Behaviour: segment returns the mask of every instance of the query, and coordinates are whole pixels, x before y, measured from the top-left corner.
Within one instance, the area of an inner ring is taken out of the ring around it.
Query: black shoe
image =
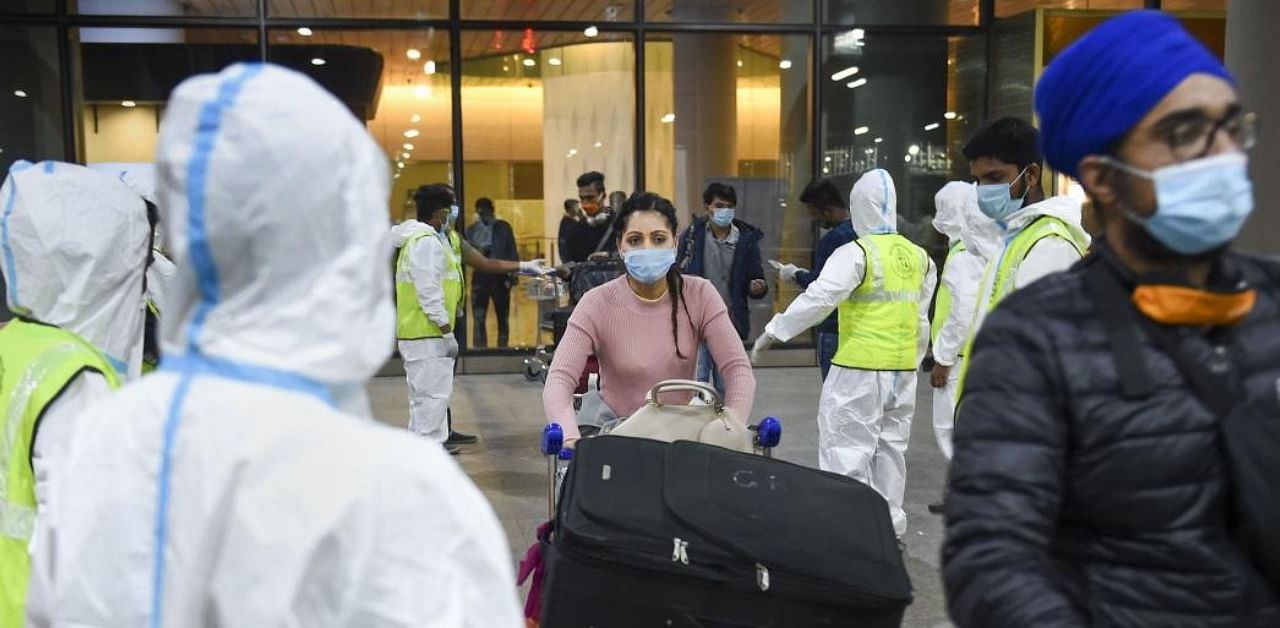
[[[442,446],[446,452],[451,455],[457,455],[461,452],[461,448],[455,445],[451,445],[446,443]]]
[[[451,431],[445,443],[447,445],[461,445],[474,444],[478,442],[478,437],[476,436],[454,431]]]
[[[928,504],[928,511],[932,514],[937,515],[941,515],[945,513],[945,504],[941,502],[936,503]]]

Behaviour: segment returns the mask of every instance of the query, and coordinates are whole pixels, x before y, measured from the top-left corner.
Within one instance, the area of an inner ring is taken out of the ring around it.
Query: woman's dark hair
[[[654,193],[641,191],[635,193],[625,202],[616,218],[617,238],[620,243],[626,231],[630,219],[636,212],[651,211],[660,214],[666,221],[672,233],[673,243],[677,235],[678,221],[675,208],[671,201]],[[671,316],[672,332],[677,356],[682,359],[686,357],[680,349],[678,331],[678,311],[682,306],[692,328],[693,321],[683,294],[683,275],[674,263],[665,276],[671,300]]]

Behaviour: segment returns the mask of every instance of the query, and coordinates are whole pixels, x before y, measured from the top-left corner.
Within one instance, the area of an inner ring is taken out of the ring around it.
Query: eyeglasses
[[[1233,142],[1242,150],[1249,150],[1255,145],[1257,137],[1257,114],[1235,110],[1215,121],[1204,117],[1193,117],[1182,120],[1170,128],[1159,133],[1161,138],[1168,146],[1178,161],[1188,161],[1206,156],[1211,150],[1219,131],[1224,131]]]

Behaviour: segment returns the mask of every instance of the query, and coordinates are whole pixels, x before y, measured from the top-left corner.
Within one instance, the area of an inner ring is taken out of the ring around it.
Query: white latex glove
[[[534,260],[522,261],[519,264],[519,273],[523,275],[536,276],[544,275],[554,273],[556,269],[547,267],[544,259],[532,259]]]
[[[779,272],[780,278],[786,281],[794,282],[796,273],[806,270],[798,267],[792,264],[783,264],[775,260],[768,260],[768,262],[773,268]]]
[[[761,352],[766,350],[779,340],[766,332],[761,334],[757,339],[754,344],[750,354],[750,360],[753,365],[757,363]]]
[[[454,334],[452,332],[443,335],[442,339],[446,342],[446,357],[451,358],[456,358],[459,354],[459,344]]]

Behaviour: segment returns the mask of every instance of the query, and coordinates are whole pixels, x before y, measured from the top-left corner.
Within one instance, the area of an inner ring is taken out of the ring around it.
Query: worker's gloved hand
[[[779,340],[766,332],[758,337],[753,346],[750,356],[750,360],[753,365],[757,363],[761,352],[766,350]]]
[[[519,263],[519,273],[523,275],[538,276],[549,274],[555,272],[555,268],[550,268],[545,265],[545,260],[541,259],[532,259],[534,260],[523,261]]]
[[[768,262],[773,268],[779,272],[780,278],[786,281],[794,282],[797,272],[807,272],[807,270],[798,267],[792,264],[783,264],[775,260],[769,260]]]
[[[441,338],[445,341],[446,347],[446,357],[451,358],[456,358],[459,354],[459,344],[454,334],[452,333],[447,333]]]

